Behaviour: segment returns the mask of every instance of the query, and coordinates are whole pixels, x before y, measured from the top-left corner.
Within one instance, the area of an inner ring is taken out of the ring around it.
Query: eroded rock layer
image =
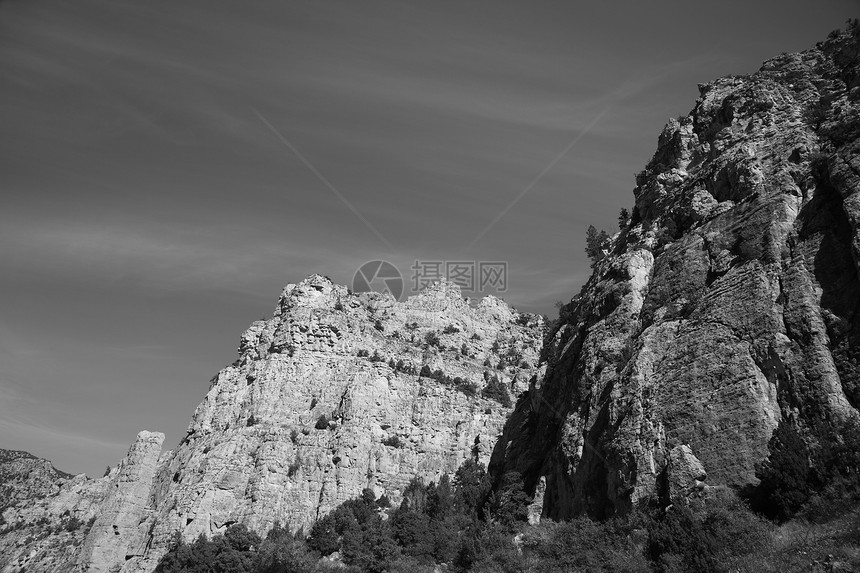
[[[401,491],[414,476],[436,481],[444,473],[452,473],[469,456],[486,463],[513,402],[536,375],[544,325],[541,317],[519,313],[494,296],[472,303],[462,298],[459,288],[450,282],[437,283],[402,303],[379,293],[355,294],[317,274],[284,290],[272,319],[256,321],[241,337],[238,359],[212,379],[210,389],[194,414],[187,433],[175,450],[162,453],[163,434],[141,432],[123,462],[99,481],[53,473],[49,463],[26,456],[0,465],[21,473],[36,465],[44,471],[22,477],[7,497],[0,547],[8,558],[0,562],[1,571],[151,572],[178,534],[190,542],[201,534],[211,537],[238,521],[264,535],[277,520],[295,529],[309,524],[367,487],[398,502]]]
[[[498,298],[488,296],[472,307],[453,283],[438,283],[401,303],[389,296],[372,293],[355,294],[317,274],[284,290],[272,319],[254,322],[242,337],[238,359],[214,378],[209,392],[195,412],[186,436],[159,468],[151,492],[152,517],[139,529],[146,532],[137,544],[146,550],[129,556],[122,571],[152,570],[177,531],[187,540],[220,532],[237,521],[265,533],[276,520],[295,528],[309,524],[367,487],[398,502],[400,492],[415,475],[431,481],[454,471],[470,455],[486,463],[511,407],[481,395],[484,388],[496,378],[515,399],[536,373],[543,323],[539,317],[518,313]]]
[[[517,406],[493,455],[493,472],[520,471],[529,491],[541,488],[542,515],[559,519],[583,512],[600,518],[626,509],[639,499],[664,492],[671,451],[683,445],[702,466],[710,482],[740,487],[756,483],[755,466],[768,456],[768,440],[781,419],[802,423],[856,415],[860,403],[858,262],[860,255],[860,52],[856,25],[807,51],[773,58],[752,76],[728,77],[700,86],[700,97],[691,113],[669,122],[659,137],[657,152],[637,179],[631,220],[610,241],[583,290],[563,309],[553,342],[547,349],[548,370]]]

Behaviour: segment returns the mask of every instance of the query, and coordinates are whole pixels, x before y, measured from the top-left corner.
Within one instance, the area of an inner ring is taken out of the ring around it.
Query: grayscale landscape
[[[0,573],[278,573],[847,572],[860,570],[860,23],[854,2],[607,3],[597,6],[560,2],[293,2],[0,0],[0,297]]]

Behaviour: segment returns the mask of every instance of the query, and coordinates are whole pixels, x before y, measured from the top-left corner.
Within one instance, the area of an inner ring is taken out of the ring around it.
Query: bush
[[[453,325],[447,325],[443,330],[443,334],[453,334],[461,332],[459,328]]]
[[[615,520],[601,523],[592,521],[586,517],[580,517],[561,523],[547,521],[526,529],[522,539],[522,548],[523,556],[533,563],[540,563],[540,572],[557,573],[572,571],[636,573],[650,573],[651,567],[642,551],[633,543],[629,541],[631,527],[629,523]]]
[[[782,419],[769,442],[770,457],[757,469],[756,474],[760,482],[751,497],[752,506],[757,511],[771,518],[784,521],[794,515],[809,498],[813,492],[810,482],[811,474],[809,460],[810,455],[804,440],[791,424]]]
[[[425,343],[429,346],[440,346],[440,339],[438,335],[435,331],[431,331],[426,333],[425,338]]]
[[[586,243],[585,252],[591,261],[593,266],[604,257],[604,251],[608,246],[610,236],[603,230],[599,231],[591,224],[586,231]]]
[[[477,396],[478,388],[476,384],[470,381],[460,378],[456,378],[456,386],[457,390],[467,396],[472,397]]]
[[[523,488],[523,480],[519,472],[508,472],[503,475],[499,485],[489,496],[487,503],[487,510],[493,521],[510,531],[514,529],[517,523],[526,522],[528,515],[528,505],[531,501]]]
[[[630,214],[627,208],[622,208],[619,213],[618,220],[619,230],[623,230],[627,228],[630,222]]]
[[[155,570],[158,573],[190,573],[200,571],[243,573],[253,573],[257,546],[258,548],[262,540],[254,533],[249,531],[243,524],[229,526],[224,535],[216,535],[210,541],[202,535],[191,544],[185,544],[178,533],[172,546],[162,558]]]
[[[68,521],[65,526],[66,531],[71,532],[77,531],[81,527],[82,523],[77,517],[71,517]]]
[[[340,551],[343,560],[349,565],[357,567],[360,571],[372,573],[383,573],[399,556],[399,551],[391,535],[387,523],[382,521],[377,511],[377,505],[373,491],[366,489],[359,498],[346,501],[331,513],[320,520],[313,526],[307,542],[309,547],[325,555]]]
[[[388,447],[398,448],[402,448],[404,445],[399,436],[395,435],[387,438],[383,440],[382,444]]]
[[[328,418],[325,414],[320,415],[315,424],[315,428],[318,430],[328,429],[330,422]]]
[[[293,477],[298,471],[301,468],[302,462],[301,458],[298,455],[291,463],[288,468],[288,476]]]
[[[509,393],[505,385],[499,380],[498,375],[494,375],[488,382],[482,391],[482,396],[485,398],[495,400],[505,407],[512,407],[512,401]]]
[[[280,522],[276,522],[267,535],[266,540],[261,543],[254,563],[254,573],[313,573],[316,569],[316,557],[309,552],[304,542],[293,537],[289,530],[281,527]]]

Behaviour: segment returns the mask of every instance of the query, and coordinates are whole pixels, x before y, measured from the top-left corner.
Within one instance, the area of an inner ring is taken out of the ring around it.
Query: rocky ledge
[[[673,456],[714,482],[740,488],[757,483],[754,468],[768,456],[768,442],[780,421],[801,427],[855,415],[860,404],[860,284],[857,277],[860,258],[860,28],[855,24],[810,50],[769,59],[755,75],[726,77],[700,87],[700,97],[691,113],[669,122],[659,137],[656,154],[636,179],[633,216],[595,258],[594,275],[565,309],[546,353],[548,368],[514,412],[493,457],[494,473],[520,471],[529,492],[537,492],[541,515],[560,519],[581,513],[604,518],[652,495],[671,497]]]
[[[536,376],[545,326],[542,317],[518,312],[492,295],[473,303],[463,298],[455,283],[439,282],[403,302],[379,293],[354,293],[322,276],[315,275],[284,289],[272,318],[254,322],[241,337],[238,359],[216,375],[176,450],[161,452],[163,435],[142,431],[123,462],[102,480],[73,479],[74,485],[49,483],[47,505],[39,510],[27,504],[6,514],[14,531],[1,540],[17,549],[2,571],[51,571],[62,560],[82,571],[152,571],[177,534],[190,541],[202,534],[211,536],[238,522],[264,534],[277,521],[298,530],[368,487],[398,503],[401,490],[416,476],[429,481],[454,471],[469,456],[486,463],[514,402]],[[42,520],[58,520],[69,505],[87,524],[86,535],[63,541],[64,551],[58,554],[54,532],[41,530],[45,544],[22,532]],[[58,495],[66,495],[68,504],[57,504]]]

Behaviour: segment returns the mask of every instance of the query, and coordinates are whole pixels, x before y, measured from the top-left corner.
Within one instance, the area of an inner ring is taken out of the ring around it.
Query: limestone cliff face
[[[54,468],[51,462],[34,456],[26,452],[9,450],[0,450],[0,508],[4,509],[25,500],[37,499],[57,493],[58,483],[61,479],[73,477]]]
[[[120,564],[133,547],[132,542],[145,537],[137,529],[147,511],[145,507],[164,435],[142,431],[124,459],[103,478],[92,480],[85,475],[71,476],[55,470],[48,462],[22,452],[11,452],[14,456],[4,455],[0,465],[0,472],[7,487],[12,484],[19,495],[5,496],[0,504],[4,525],[0,532],[0,572],[17,573],[21,571],[51,572],[92,571],[118,571]]]
[[[682,445],[687,458],[700,460],[709,482],[741,486],[755,482],[755,465],[768,456],[767,441],[783,417],[802,423],[856,414],[860,401],[860,331],[858,267],[860,256],[860,57],[857,25],[808,51],[774,57],[752,76],[724,78],[700,87],[700,97],[691,113],[668,123],[659,138],[657,152],[637,180],[631,222],[614,237],[581,293],[566,306],[547,352],[548,369],[517,406],[494,453],[492,470],[522,472],[528,490],[539,490],[542,515],[561,519],[583,511],[599,517],[627,509],[635,501],[663,489],[671,452]]]
[[[518,312],[492,296],[470,305],[453,283],[440,282],[403,302],[375,293],[356,294],[317,274],[283,291],[272,319],[257,321],[241,336],[238,359],[212,379],[209,391],[194,414],[185,437],[174,451],[162,452],[163,434],[141,432],[124,460],[105,477],[97,480],[49,473],[50,463],[27,456],[27,463],[45,471],[23,479],[3,514],[8,527],[0,535],[1,573],[71,571],[96,573],[151,572],[178,532],[189,542],[201,534],[211,536],[240,521],[263,535],[277,520],[294,528],[307,525],[367,487],[398,502],[400,492],[415,475],[429,481],[454,471],[469,456],[486,463],[511,407],[483,389],[501,384],[515,400],[536,376],[544,325],[540,317]],[[83,524],[70,532],[64,526],[72,516]]]
[[[439,283],[402,303],[376,293],[353,294],[320,275],[285,288],[272,319],[254,322],[241,338],[238,360],[217,374],[176,450],[162,456],[150,488],[119,479],[119,490],[108,500],[85,545],[79,563],[93,571],[152,571],[177,531],[187,540],[224,531],[232,523],[241,522],[263,534],[277,520],[294,528],[309,525],[342,502],[369,487],[398,501],[400,492],[415,475],[430,481],[453,471],[470,455],[486,462],[511,408],[481,396],[481,391],[495,375],[515,399],[536,373],[544,325],[539,317],[517,313],[501,300],[488,296],[472,307],[452,283]],[[148,483],[151,464],[142,470],[140,484]],[[424,367],[437,374],[435,378],[419,375]],[[114,562],[106,565],[107,555],[114,555]]]
[[[139,556],[145,553],[149,532],[146,524],[151,521],[150,492],[158,465],[164,434],[144,431],[140,433],[122,463],[112,472],[104,499],[100,503],[99,514],[91,527],[78,557],[79,570],[103,573],[119,571],[118,564],[134,556]]]

